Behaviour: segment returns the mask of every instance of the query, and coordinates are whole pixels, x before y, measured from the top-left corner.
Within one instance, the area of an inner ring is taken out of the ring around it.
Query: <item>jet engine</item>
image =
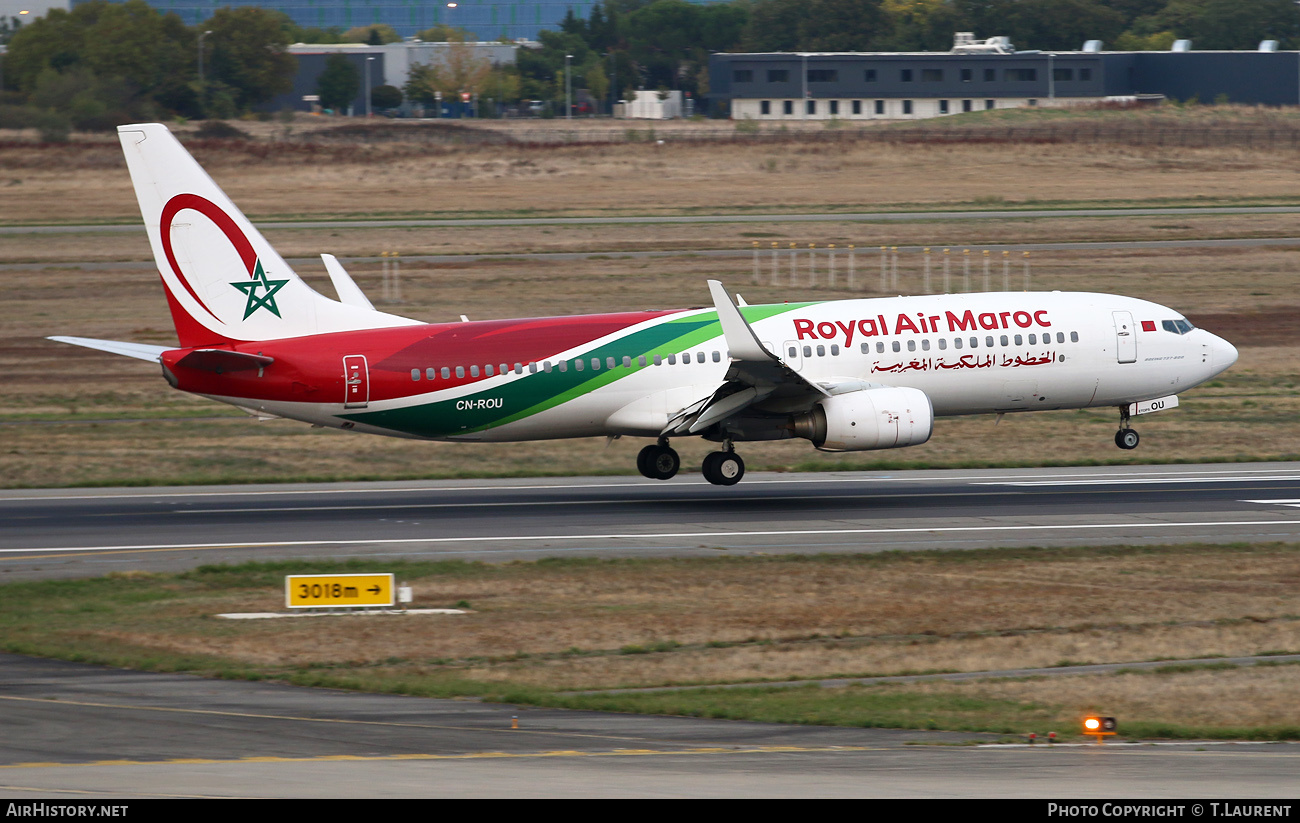
[[[932,405],[925,392],[912,388],[883,386],[834,395],[820,401],[811,411],[794,416],[794,435],[811,440],[816,449],[833,452],[884,449],[923,444],[931,437],[934,417]]]

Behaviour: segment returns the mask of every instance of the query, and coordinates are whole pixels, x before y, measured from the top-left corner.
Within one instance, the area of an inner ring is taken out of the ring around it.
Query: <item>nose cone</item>
[[[1237,362],[1238,356],[1238,350],[1229,342],[1215,335],[1210,334],[1211,363],[1215,374],[1221,373]]]

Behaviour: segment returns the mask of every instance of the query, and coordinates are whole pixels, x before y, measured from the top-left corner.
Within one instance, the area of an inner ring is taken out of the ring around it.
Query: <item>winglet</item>
[[[753,331],[719,281],[715,280],[707,280],[713,298],[726,343],[732,357],[740,360],[771,361],[779,359],[766,349],[755,335]]]

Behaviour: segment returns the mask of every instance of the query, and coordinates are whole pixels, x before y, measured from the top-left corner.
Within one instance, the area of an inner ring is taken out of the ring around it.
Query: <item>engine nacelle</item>
[[[931,437],[934,418],[932,404],[925,393],[917,389],[902,387],[877,387],[832,396],[820,401],[812,411],[796,416],[794,420],[795,435],[810,440],[818,450],[837,452],[894,448],[922,444]]]

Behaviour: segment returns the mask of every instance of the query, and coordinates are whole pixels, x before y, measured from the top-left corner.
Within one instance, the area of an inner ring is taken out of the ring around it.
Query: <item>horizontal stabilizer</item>
[[[159,362],[162,353],[176,347],[163,346],[66,336],[52,336],[47,339],[134,358],[151,362]]]
[[[334,255],[322,253],[321,256],[340,302],[368,310],[375,310],[372,304]]]
[[[267,356],[220,349],[198,349],[187,354],[177,362],[177,366],[218,373],[222,373],[264,368],[274,362],[274,358]]]

